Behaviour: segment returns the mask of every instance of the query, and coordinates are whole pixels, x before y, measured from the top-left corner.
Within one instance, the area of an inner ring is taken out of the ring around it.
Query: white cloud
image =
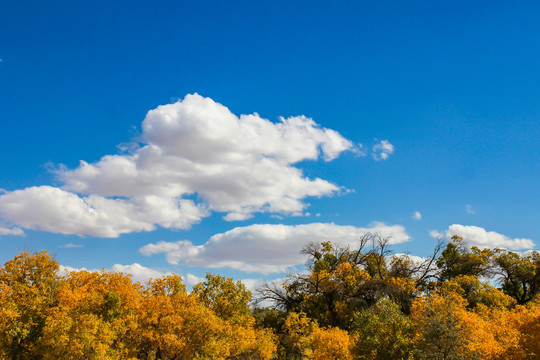
[[[322,128],[311,119],[303,116],[283,118],[277,123],[261,118],[258,114],[235,116],[225,106],[195,94],[186,96],[183,100],[149,111],[142,125],[142,147],[122,147],[128,154],[103,156],[97,163],[81,162],[78,168],[71,170],[61,167],[55,171],[64,185],[61,189],[48,186],[32,187],[0,194],[0,216],[22,227],[57,233],[115,237],[125,233],[154,230],[157,225],[167,228],[186,229],[214,211],[225,213],[225,220],[246,220],[258,211],[287,215],[303,213],[307,205],[304,201],[305,197],[332,195],[339,191],[339,187],[320,178],[308,179],[294,164],[304,160],[332,160],[344,151],[354,149],[353,144],[334,130]]]
[[[204,245],[195,245],[186,240],[175,242],[161,242],[146,245],[140,249],[140,253],[148,256],[161,253],[166,254],[167,261],[172,264],[184,263],[190,266],[198,266],[212,268],[231,268],[247,272],[257,272],[265,274],[285,272],[293,266],[303,264],[305,260],[299,251],[308,243],[314,241],[330,241],[334,243],[353,247],[357,245],[360,236],[368,232],[379,233],[383,236],[392,236],[391,243],[400,243],[410,240],[403,226],[397,225],[388,225],[378,222],[374,222],[368,227],[341,226],[331,223],[315,223],[303,225],[279,225],[261,224],[235,228],[227,232],[214,235]]]
[[[196,276],[190,273],[189,272],[186,276],[185,280],[186,284],[190,285],[192,286],[205,281],[205,278],[199,277]]]
[[[461,236],[469,245],[484,248],[505,248],[515,250],[531,249],[535,247],[534,243],[531,239],[521,238],[510,238],[502,234],[492,231],[487,231],[483,228],[475,226],[468,226],[457,224],[452,224],[446,232],[446,237],[449,239],[455,235]]]
[[[143,266],[137,263],[132,263],[134,264],[128,265],[114,264],[108,271],[114,272],[118,272],[132,275],[131,277],[134,281],[138,281],[144,283],[151,278],[159,278],[164,276],[170,274],[169,272],[164,272],[149,268]],[[74,271],[84,271],[97,272],[102,271],[96,269],[76,268],[69,266],[59,265],[58,275],[65,276]]]
[[[252,293],[253,294],[256,289],[261,286],[264,281],[263,279],[257,279],[247,278],[245,279],[241,279],[240,281],[245,285],[247,289],[251,291]]]
[[[24,236],[25,234],[23,230],[17,227],[11,228],[7,228],[0,226],[0,236],[10,235],[15,236]]]
[[[465,207],[465,210],[468,214],[475,215],[476,211],[471,205],[467,204]]]
[[[409,254],[401,253],[397,253],[389,256],[389,260],[391,261],[392,259],[402,257],[407,258],[413,262],[415,264],[419,265],[423,263],[424,261],[428,259],[429,258],[417,256]]]
[[[282,277],[274,279],[273,279],[269,281],[264,279],[258,278],[248,278],[240,279],[240,280],[246,287],[249,290],[254,294],[256,293],[257,289],[261,287],[262,285],[266,283],[270,284],[274,284],[280,287],[284,285],[286,280],[286,277]],[[260,302],[259,305],[263,305]]]
[[[372,147],[372,155],[373,159],[377,161],[382,160],[387,160],[389,157],[394,151],[394,146],[387,140],[382,140]]]
[[[358,143],[356,147],[353,150],[353,151],[357,157],[358,156],[362,157],[367,156],[368,152],[368,148],[367,150],[364,145],[360,143]]]
[[[420,212],[419,211],[415,211],[413,214],[412,219],[418,221],[422,219],[422,216]]]
[[[61,265],[60,263],[59,268],[57,272],[59,276],[67,276],[70,272],[77,271],[88,271],[87,269],[83,267],[81,268],[75,268],[68,265]],[[92,271],[99,271],[97,270],[89,270]]]
[[[150,231],[155,229],[155,224],[170,228],[186,229],[193,223],[207,214],[204,208],[196,205],[190,200],[151,196],[134,197],[130,199],[112,199],[97,195],[90,195],[82,198],[76,194],[57,188],[48,186],[40,186],[13,191],[0,196],[0,213],[2,217],[25,228],[63,234],[86,234],[98,237],[116,237],[124,233],[139,231]]]
[[[441,239],[445,237],[445,234],[442,232],[435,230],[431,230],[430,232],[429,230],[429,235],[433,238],[437,239]]]
[[[138,281],[143,283],[152,278],[154,279],[162,277],[169,274],[168,272],[164,272],[149,268],[143,266],[137,263],[134,263],[130,265],[126,265],[116,264],[111,267],[111,271],[116,272],[120,272],[126,274],[131,274],[134,281]]]
[[[60,246],[62,248],[81,248],[85,246],[81,244],[74,244],[70,242],[70,243],[65,244]]]

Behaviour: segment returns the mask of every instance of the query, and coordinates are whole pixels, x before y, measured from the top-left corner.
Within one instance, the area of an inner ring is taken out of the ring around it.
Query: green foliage
[[[407,255],[393,256],[388,248],[389,239],[371,233],[361,238],[357,249],[338,247],[329,242],[308,244],[303,251],[307,258],[307,272],[288,277],[283,285],[268,284],[259,291],[262,298],[274,300],[277,307],[250,309],[251,294],[241,282],[208,273],[205,280],[188,293],[180,275],[171,275],[149,281],[144,287],[121,273],[80,271],[58,276],[59,265],[45,252],[33,254],[22,253],[0,268],[0,359],[70,360],[75,359],[228,359],[232,360],[309,359],[315,360],[390,359],[481,359],[485,360],[538,358],[540,354],[539,322],[540,316],[540,255],[536,252],[521,254],[499,249],[492,251],[466,247],[461,238],[455,237],[438,257],[438,248],[424,262],[417,262]],[[481,281],[479,276],[499,274],[503,291]],[[441,268],[433,269],[436,262]]]
[[[488,249],[481,250],[476,247],[468,248],[465,244],[462,237],[457,236],[453,236],[452,240],[442,252],[440,257],[437,260],[437,265],[440,269],[439,278],[440,283],[446,281],[461,275],[468,275],[477,277],[490,275],[492,267],[491,262],[493,252]]]
[[[365,309],[355,314],[351,331],[354,335],[356,339],[355,353],[360,359],[401,360],[412,359],[414,348],[413,338],[414,334],[412,323],[409,318],[401,312],[400,306],[388,299],[382,299],[374,306],[368,309]]]
[[[275,301],[277,306],[289,312],[304,312],[309,317],[317,321],[320,326],[336,326],[346,330],[350,328],[354,313],[373,306],[381,299],[389,298],[398,303],[404,313],[408,313],[413,300],[420,295],[433,271],[434,259],[437,253],[422,263],[414,263],[409,256],[390,256],[392,252],[388,249],[390,238],[384,238],[377,234],[366,234],[359,240],[358,249],[337,247],[328,242],[308,244],[301,252],[307,256],[306,265],[310,273],[293,275],[287,279],[282,289],[270,286],[263,287],[260,292],[261,297]],[[371,249],[365,249],[370,245]]]
[[[288,313],[282,310],[271,307],[256,307],[251,311],[259,327],[269,329],[276,333],[280,331],[284,324]]]
[[[468,308],[473,309],[480,305],[490,308],[505,309],[513,307],[515,304],[515,300],[487,283],[483,283],[476,277],[469,275],[461,275],[443,283],[440,288],[445,291],[452,291],[463,297],[468,303]]]
[[[534,299],[536,295],[540,293],[540,254],[535,251],[528,255],[522,255],[505,250],[497,249],[495,260],[499,270],[499,274],[503,277],[502,288],[505,293],[513,297],[520,304],[524,304]]]
[[[101,314],[105,319],[110,320],[116,319],[122,315],[122,308],[121,310],[122,299],[121,295],[111,289],[104,296]]]
[[[420,359],[434,359],[457,360],[463,360],[467,359],[463,351],[467,342],[467,337],[462,324],[462,320],[459,313],[461,312],[465,304],[465,300],[458,295],[453,293],[447,293],[442,295],[436,294],[428,298],[423,299],[416,303],[411,314],[416,333],[416,356]]]

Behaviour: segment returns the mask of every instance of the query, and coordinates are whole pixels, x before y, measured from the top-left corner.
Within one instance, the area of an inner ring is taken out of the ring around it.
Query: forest
[[[535,251],[517,253],[502,249],[481,249],[469,246],[458,236],[436,245],[431,256],[420,260],[412,256],[392,254],[388,239],[376,234],[364,234],[354,249],[341,247],[328,242],[307,244],[302,251],[306,258],[306,271],[291,274],[281,283],[265,283],[253,294],[239,281],[208,273],[205,279],[188,292],[180,275],[171,275],[141,283],[132,281],[130,275],[102,270],[98,272],[78,271],[60,275],[58,262],[47,252],[21,253],[0,267],[0,358],[9,359],[341,359],[540,359],[540,254]]]

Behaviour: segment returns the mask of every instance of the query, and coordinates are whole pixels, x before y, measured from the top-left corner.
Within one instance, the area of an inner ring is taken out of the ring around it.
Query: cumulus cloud
[[[75,268],[68,265],[61,265],[60,263],[59,268],[57,272],[59,276],[67,276],[70,272],[77,271],[88,271],[87,269],[83,267],[81,268]],[[92,271],[99,271],[97,270],[89,270]]]
[[[461,236],[469,245],[484,248],[504,248],[514,250],[518,250],[531,249],[535,247],[533,240],[525,238],[511,238],[502,234],[492,231],[486,231],[484,228],[475,226],[468,226],[457,224],[452,224],[446,232],[446,237],[449,239],[455,235]]]
[[[418,221],[422,219],[422,216],[420,212],[419,211],[415,211],[413,214],[412,219]]]
[[[433,238],[437,239],[441,239],[445,237],[445,233],[437,230],[431,230],[430,232],[429,230],[429,235]]]
[[[374,222],[368,227],[343,226],[330,223],[316,223],[301,225],[284,225],[260,224],[243,227],[237,227],[227,232],[214,235],[204,245],[195,245],[191,242],[186,240],[175,242],[160,242],[146,245],[140,249],[140,253],[147,256],[164,253],[168,262],[172,264],[184,263],[190,266],[196,266],[212,268],[231,268],[247,272],[258,272],[264,274],[285,272],[294,266],[303,264],[305,259],[299,252],[308,243],[314,241],[328,241],[345,246],[356,246],[361,235],[368,232],[379,233],[384,237],[391,236],[391,243],[401,243],[410,239],[402,225],[389,225],[379,222]]]
[[[244,279],[240,279],[240,280],[246,287],[246,288],[252,292],[252,295],[256,290],[256,289],[262,285],[264,281],[263,279],[246,278]]]
[[[62,188],[39,186],[8,192],[0,196],[0,216],[22,227],[57,233],[87,235],[99,237],[116,237],[124,233],[154,230],[157,225],[167,228],[186,229],[214,211],[225,213],[225,220],[246,220],[258,211],[288,215],[302,213],[306,207],[305,198],[331,195],[341,190],[338,186],[320,178],[310,179],[295,164],[304,160],[333,160],[344,151],[354,149],[353,144],[334,130],[323,128],[305,116],[282,118],[277,123],[261,118],[258,114],[235,116],[227,107],[194,93],[175,103],[161,106],[148,112],[142,124],[142,147],[122,147],[126,154],[106,155],[94,163],[81,162],[76,169],[59,168],[55,171],[64,184]]]
[[[24,236],[25,234],[23,230],[17,227],[12,228],[8,228],[1,226],[0,227],[0,236],[6,235],[19,236]]]
[[[189,272],[186,276],[185,281],[187,285],[191,285],[192,286],[205,281],[205,279],[201,277],[198,277],[190,273]]]
[[[138,281],[143,283],[152,278],[159,278],[166,275],[171,273],[160,271],[143,266],[137,263],[134,263],[130,265],[115,264],[109,269],[104,269],[113,272],[118,272],[132,275],[131,277],[134,281]],[[84,271],[97,272],[102,271],[96,269],[76,268],[66,265],[60,265],[59,267],[58,274],[62,276],[68,275],[70,272],[77,271]]]
[[[143,266],[137,263],[134,263],[130,265],[125,265],[117,264],[113,265],[110,270],[114,272],[119,272],[132,275],[132,279],[139,282],[143,283],[152,278],[154,279],[162,277],[169,274],[168,272],[164,272],[149,268]]]
[[[373,159],[377,161],[382,160],[387,160],[389,157],[394,151],[394,146],[387,140],[382,140],[376,144],[372,147],[372,155]]]
[[[98,237],[116,237],[124,233],[155,230],[156,224],[169,228],[185,229],[205,215],[206,211],[203,206],[195,204],[192,200],[150,196],[133,197],[129,199],[114,199],[98,195],[80,196],[72,192],[49,186],[40,186],[13,191],[0,196],[0,213],[2,217],[25,228],[56,233],[81,235],[85,234]]]

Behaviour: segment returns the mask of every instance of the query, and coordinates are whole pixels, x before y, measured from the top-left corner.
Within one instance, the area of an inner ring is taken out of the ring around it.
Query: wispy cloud
[[[25,234],[23,230],[17,227],[12,228],[8,228],[0,226],[0,236],[9,236],[7,235],[16,236],[24,236]]]
[[[353,151],[357,156],[361,156],[362,157],[367,156],[368,152],[368,150],[363,144],[359,143],[358,143],[356,147],[353,150]]]
[[[383,160],[387,160],[391,154],[393,154],[394,150],[394,146],[387,140],[382,140],[372,147],[372,156],[375,161]]]
[[[422,219],[422,215],[419,211],[415,211],[413,214],[412,219],[418,221]]]
[[[81,244],[74,244],[70,242],[70,243],[65,244],[60,246],[60,248],[81,248],[85,246]]]
[[[469,204],[468,203],[465,207],[466,214],[467,213],[473,215],[477,214],[476,213],[476,210]]]

